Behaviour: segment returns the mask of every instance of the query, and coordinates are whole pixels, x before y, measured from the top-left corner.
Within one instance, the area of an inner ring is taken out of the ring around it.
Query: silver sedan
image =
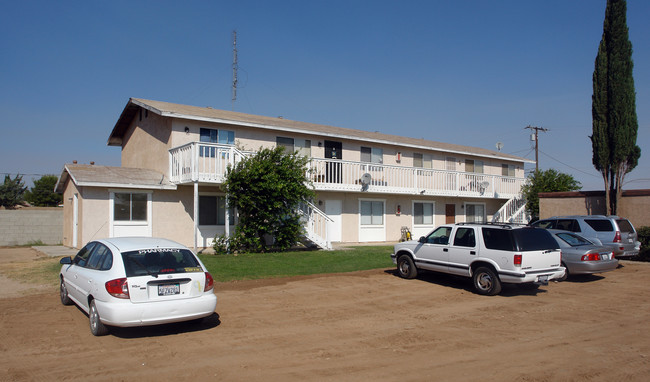
[[[593,243],[587,239],[572,232],[560,230],[548,230],[553,236],[560,246],[562,253],[562,264],[566,269],[565,276],[558,281],[566,280],[569,275],[602,273],[614,270],[618,267],[618,262],[611,248]]]

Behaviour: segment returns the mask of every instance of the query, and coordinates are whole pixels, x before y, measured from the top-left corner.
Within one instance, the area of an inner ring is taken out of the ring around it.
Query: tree
[[[298,210],[300,203],[312,199],[315,195],[312,189],[308,186],[307,169],[308,158],[300,156],[296,153],[285,153],[282,146],[274,149],[260,149],[257,154],[244,159],[233,168],[228,169],[224,186],[229,198],[228,206],[237,208],[239,219],[235,234],[229,241],[231,251],[244,250],[259,252],[266,252],[270,250],[286,250],[297,243],[304,230]]]
[[[626,0],[608,0],[607,4],[602,37],[596,58],[593,77],[592,116],[592,134],[590,138],[592,143],[593,157],[592,161],[595,168],[602,174],[605,188],[607,214],[616,214],[618,201],[622,195],[624,176],[637,166],[642,151],[636,144],[638,126],[635,103],[635,94],[633,74],[632,46],[628,36],[628,28],[626,22]]]
[[[554,169],[537,170],[530,175],[526,183],[522,188],[522,193],[525,197],[527,201],[526,211],[536,220],[539,216],[539,200],[538,193],[543,192],[556,192],[575,191],[581,189],[581,183],[568,174],[562,173]]]
[[[4,183],[0,187],[0,205],[8,209],[12,209],[17,205],[24,201],[24,194],[27,188],[22,180],[22,176],[18,174],[14,179],[11,179],[9,175],[5,175]]]
[[[25,200],[34,206],[45,207],[54,207],[59,205],[62,200],[62,195],[54,192],[54,189],[58,180],[58,177],[54,175],[44,175],[39,179],[34,181],[34,186],[29,190],[25,192]]]

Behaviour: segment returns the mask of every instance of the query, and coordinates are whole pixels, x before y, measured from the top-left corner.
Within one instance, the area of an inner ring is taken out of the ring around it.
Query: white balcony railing
[[[357,192],[431,195],[442,196],[459,196],[508,199],[518,195],[525,179],[521,178],[493,175],[377,164],[328,159],[312,158],[310,164],[310,178],[316,190],[348,191]],[[175,183],[187,183],[196,181],[211,183],[223,183],[228,164],[233,165],[249,154],[241,151],[230,145],[194,142],[170,150],[170,180]]]

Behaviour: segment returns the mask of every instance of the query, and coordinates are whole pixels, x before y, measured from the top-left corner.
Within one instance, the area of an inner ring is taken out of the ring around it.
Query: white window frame
[[[114,237],[114,226],[116,223],[120,226],[126,227],[130,226],[134,227],[141,226],[146,226],[147,235],[152,237],[152,223],[153,219],[152,210],[152,200],[153,190],[116,189],[109,189],[109,237]],[[116,221],[114,218],[114,211],[115,195],[116,193],[143,194],[147,194],[147,219],[144,221]]]
[[[217,212],[218,210],[218,197],[221,197],[226,198],[226,195],[224,193],[206,192],[200,192],[199,195],[199,217],[196,217],[200,220],[200,209],[201,211],[200,202],[200,197],[203,196],[212,196],[217,197]],[[226,224],[204,225],[198,224],[196,225],[200,228],[206,228],[225,227]],[[237,221],[236,220],[236,214],[234,210],[232,213],[233,224],[229,224],[232,226],[236,225]],[[217,222],[218,220],[218,215],[217,217]]]
[[[431,200],[412,200],[412,212],[411,216],[412,226],[412,237],[416,239],[427,234],[432,231],[435,227],[436,215],[436,209],[435,201]],[[415,224],[415,203],[428,204],[432,204],[432,220],[431,224]]]
[[[376,199],[360,198],[358,202],[358,225],[359,229],[358,232],[359,242],[386,241],[386,199]],[[381,202],[383,207],[382,216],[382,224],[374,225],[361,225],[361,206],[362,202]]]
[[[486,203],[471,203],[465,202],[463,205],[464,212],[465,218],[465,222],[476,222],[474,221],[470,221],[467,214],[468,208],[469,205],[476,206],[478,205],[483,207],[483,217],[482,221],[479,221],[482,223],[487,221],[487,218]]]

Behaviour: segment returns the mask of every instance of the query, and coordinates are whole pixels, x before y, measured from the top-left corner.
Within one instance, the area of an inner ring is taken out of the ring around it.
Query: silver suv
[[[637,239],[637,234],[633,226],[629,220],[617,216],[591,215],[575,215],[571,216],[556,216],[546,219],[540,220],[530,224],[530,226],[549,229],[556,229],[576,232],[593,242],[607,246],[613,249],[616,257],[621,258],[630,257],[638,255],[641,243]]]
[[[503,224],[459,223],[440,226],[426,236],[421,237],[418,241],[409,241],[396,244],[391,255],[393,263],[397,265],[397,274],[401,277],[409,279],[415,278],[420,270],[434,271],[458,275],[472,278],[476,292],[483,295],[497,295],[501,289],[501,283],[530,284],[547,284],[549,280],[559,279],[564,275],[565,269],[561,264],[561,252],[558,244],[548,230]]]

